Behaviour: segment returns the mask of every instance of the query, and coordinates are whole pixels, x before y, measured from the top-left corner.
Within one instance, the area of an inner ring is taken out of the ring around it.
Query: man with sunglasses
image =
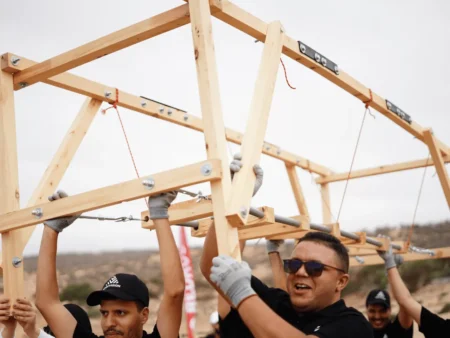
[[[233,307],[221,323],[221,335],[222,327],[230,334],[223,337],[309,337],[328,338],[373,337],[372,328],[363,315],[355,309],[347,307],[341,297],[341,292],[347,284],[349,279],[348,271],[349,261],[347,250],[336,238],[328,234],[317,232],[310,232],[300,240],[292,254],[292,258],[283,262],[285,270],[288,274],[287,281],[287,292],[280,289],[270,288],[251,274],[251,270],[246,262],[238,262],[230,257],[224,256],[215,257],[209,265],[204,252],[201,265],[202,271],[211,284],[228,297]],[[215,231],[212,227],[207,236],[207,246],[215,241]]]

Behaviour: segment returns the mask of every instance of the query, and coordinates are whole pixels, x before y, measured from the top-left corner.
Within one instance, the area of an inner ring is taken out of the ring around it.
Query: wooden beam
[[[435,256],[431,256],[424,254],[415,253],[411,253],[401,254],[403,257],[405,262],[420,260],[426,260],[446,258],[450,258],[450,247],[445,247],[441,248],[430,249],[435,251],[436,255]],[[358,262],[354,257],[350,257],[350,266],[360,266],[381,265],[385,262],[377,255],[370,256],[366,256],[362,257],[365,263]]]
[[[446,199],[450,209],[450,182],[449,175],[446,169],[443,159],[439,150],[438,145],[435,138],[432,133],[431,129],[427,129],[424,131],[424,135],[425,141],[429,148],[431,156],[434,162],[439,179]]]
[[[37,204],[46,202],[48,196],[52,194],[58,186],[78,148],[87,132],[102,102],[88,97],[84,102],[78,114],[66,134],[60,146],[46,170],[28,203],[29,207]],[[21,249],[24,249],[35,228],[36,227],[27,227],[20,230],[22,238]]]
[[[129,181],[72,196],[52,202],[45,203],[0,215],[0,233],[41,223],[46,220],[69,215],[79,214],[88,211],[93,210],[152,195],[181,188],[187,186],[210,181],[220,181],[222,170],[221,164],[219,160],[211,159],[210,160],[171,170]],[[153,186],[150,190],[145,184],[149,179],[153,179]],[[39,209],[42,213],[41,217],[34,216]],[[205,173],[206,166],[210,169]]]
[[[329,185],[327,184],[321,184],[321,188],[320,193],[321,193],[322,211],[322,222],[325,224],[331,224],[332,222],[331,204],[330,199]]]
[[[132,95],[126,92],[120,91],[120,100],[118,106],[173,123],[200,132],[204,132],[204,124],[202,119],[186,112],[154,101],[145,100],[138,96]],[[90,97],[110,103],[115,102],[115,88],[99,83],[68,73],[64,73],[43,81],[44,83],[71,91],[86,96]],[[265,155],[284,161],[284,162],[321,175],[328,175],[333,172],[328,168],[292,153],[281,149],[276,145],[266,141],[262,151]],[[2,54],[2,69],[9,72],[17,72],[28,68],[38,63],[11,53]],[[236,144],[241,144],[243,139],[243,134],[231,129],[226,129],[226,136],[227,140]],[[14,57],[22,59],[16,65],[12,64],[11,59]],[[105,92],[111,93],[110,97],[105,97]],[[171,114],[167,114],[170,110]]]
[[[198,201],[195,199],[184,201],[179,203],[175,203],[170,206],[168,211],[169,217],[169,221],[170,225],[174,225],[190,221],[197,220],[204,218],[209,217],[213,215],[213,208],[211,199]],[[143,221],[142,226],[143,228],[153,230],[154,228],[154,223],[150,218],[147,222]],[[141,212],[141,219],[145,219],[150,216],[148,210]]]
[[[18,172],[18,166],[15,117],[13,83],[13,78],[11,74],[0,71],[0,214],[10,213],[20,208],[20,198]],[[23,271],[23,260],[22,251],[19,246],[21,236],[18,231],[11,231],[2,234],[2,260],[4,292],[6,296],[13,300],[24,296]],[[13,260],[17,260],[18,264],[14,267]]]
[[[243,165],[240,171],[234,175],[232,186],[231,194],[227,208],[227,218],[229,222],[235,226],[243,226],[246,222],[249,213],[249,209],[255,182],[255,175],[253,171],[254,165],[259,163],[270,112],[280,61],[281,51],[284,35],[283,29],[280,22],[276,21],[268,25],[267,38],[265,43],[262,57],[253,95],[241,152]]]
[[[300,52],[298,41],[286,35],[283,50],[284,54],[322,76],[362,101],[369,101],[371,96],[369,89],[340,69],[338,75],[328,69]],[[228,0],[222,0],[222,10],[212,13],[215,17],[229,24],[239,30],[246,33],[259,41],[265,41],[267,28],[267,23],[242,9]],[[409,123],[399,117],[387,108],[385,99],[375,93],[372,92],[373,99],[369,105],[375,109],[405,130],[423,142],[423,128],[415,122]],[[450,155],[450,148],[437,139],[438,147],[443,154]]]
[[[242,259],[241,254],[237,229],[232,227],[226,219],[226,206],[231,193],[231,178],[227,153],[226,138],[221,103],[213,38],[212,34],[211,11],[207,0],[189,0],[189,10],[191,18],[191,25],[197,74],[204,128],[205,141],[208,158],[217,158],[221,160],[222,181],[211,182],[211,195],[214,202],[213,207],[217,244],[219,254],[228,255],[238,260]]]
[[[431,159],[422,159],[420,160],[404,162],[390,165],[385,165],[367,169],[355,170],[351,172],[349,178],[348,172],[332,174],[327,176],[319,176],[315,181],[319,184],[328,183],[347,180],[347,178],[352,179],[372,176],[413,169],[426,167],[427,166],[433,166],[435,162]],[[445,156],[442,160],[446,163],[450,163],[450,156]]]
[[[103,37],[42,62],[14,75],[14,88],[17,90],[44,80],[99,58],[130,46],[174,29],[185,25],[189,23],[189,14],[188,5],[185,4],[172,9]]]
[[[310,217],[306,202],[304,196],[302,188],[296,171],[296,167],[291,165],[286,164],[286,169],[294,195],[300,215],[306,216],[309,220],[311,218]]]

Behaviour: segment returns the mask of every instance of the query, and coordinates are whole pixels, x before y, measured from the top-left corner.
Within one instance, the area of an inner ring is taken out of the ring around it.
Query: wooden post
[[[13,75],[0,70],[0,214],[11,212],[20,208],[20,197],[18,179],[18,166],[16,136],[13,84]],[[11,302],[19,297],[23,297],[24,293],[23,276],[23,262],[22,251],[20,248],[20,232],[16,231],[13,231],[2,234],[2,255],[4,294],[10,298]]]
[[[322,211],[323,218],[322,220],[324,224],[331,224],[332,222],[331,206],[330,201],[329,184],[321,184],[321,191]]]
[[[300,213],[300,215],[306,216],[309,220],[310,218],[309,212],[308,210],[303,193],[296,170],[296,167],[291,165],[286,164],[286,168],[287,172],[297,205]]]
[[[435,139],[432,133],[431,129],[426,129],[424,132],[424,138],[429,148],[431,156],[434,162],[438,176],[444,192],[445,197],[447,202],[450,209],[450,181],[449,176],[444,163],[442,156]]]
[[[88,130],[102,102],[88,97],[84,102],[76,118],[69,129],[56,153],[29,201],[28,205],[29,207],[34,205],[46,202],[48,196],[54,192],[59,184],[71,161]],[[21,250],[23,251],[36,226],[20,229],[22,238],[21,243]]]
[[[198,82],[207,154],[208,158],[216,158],[221,160],[222,170],[222,180],[211,183],[211,193],[213,201],[213,208],[217,242],[219,254],[229,255],[234,258],[240,260],[241,254],[237,229],[232,227],[228,222],[225,216],[225,207],[231,192],[231,178],[227,153],[225,130],[221,105],[212,32],[211,14],[208,0],[189,0],[190,15]]]
[[[284,39],[284,33],[280,22],[276,21],[268,25],[267,35],[262,58],[252,100],[241,152],[243,165],[240,171],[234,175],[231,194],[228,205],[227,212],[227,220],[235,226],[240,226],[245,225],[249,213],[249,209],[254,187],[255,179],[255,175],[253,171],[253,166],[259,162],[264,141],[276,80],[280,62],[281,51]]]

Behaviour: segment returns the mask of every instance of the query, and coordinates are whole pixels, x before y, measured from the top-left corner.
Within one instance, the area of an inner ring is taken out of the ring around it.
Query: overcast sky
[[[238,5],[267,22],[280,19],[288,35],[309,45],[338,64],[340,68],[381,96],[390,100],[412,116],[413,120],[425,127],[432,127],[438,138],[450,145],[450,119],[448,103],[450,89],[448,59],[450,52],[450,2],[445,0],[381,1],[354,0],[336,1],[331,0],[313,1],[234,1]],[[286,84],[281,66],[278,76],[266,139],[284,149],[326,166],[337,172],[348,171],[365,108],[361,102],[315,73],[284,56],[290,82],[298,89],[292,91]],[[37,61],[42,61],[181,4],[182,0],[110,1],[23,1],[19,2],[4,1],[0,13],[0,52],[10,52]],[[190,27],[185,26],[72,70],[76,74],[136,95],[143,95],[188,111],[192,114],[201,115]],[[84,100],[83,96],[43,84],[37,84],[15,93],[21,204],[25,206]],[[424,169],[409,171],[350,181],[340,218],[342,229],[353,231],[388,224],[395,226],[411,223]],[[111,109],[106,115],[98,114],[60,185],[72,195],[136,178],[117,117]],[[244,130],[263,46],[252,38],[213,18],[213,29],[225,125],[240,131]],[[146,175],[205,160],[204,139],[201,133],[120,108],[122,116],[140,173]],[[366,119],[354,169],[425,158],[428,154],[427,147],[376,111]],[[157,248],[156,235],[140,228],[140,223],[112,223],[80,220],[60,235],[60,252]],[[282,162],[263,156],[261,162],[265,170],[265,184],[251,204],[273,206],[278,214],[295,216],[298,212]],[[434,169],[429,168],[416,220],[422,223],[449,219],[449,209]],[[322,222],[320,194],[309,173],[299,169],[299,174],[313,222]],[[146,208],[142,199],[89,213],[93,215],[114,216],[138,215]],[[332,213],[337,216],[345,182],[331,184]],[[24,253],[33,254],[38,252],[42,228],[39,224]],[[210,192],[207,184],[189,190]],[[239,146],[231,145],[229,152],[239,152]],[[203,240],[190,239],[191,245],[201,244]]]

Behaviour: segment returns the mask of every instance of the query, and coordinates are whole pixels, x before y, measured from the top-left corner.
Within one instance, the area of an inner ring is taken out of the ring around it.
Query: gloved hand
[[[150,196],[148,204],[149,211],[150,215],[150,219],[154,220],[155,219],[168,219],[169,217],[168,213],[168,209],[172,202],[177,196],[177,191],[168,192],[152,196]]]
[[[256,294],[251,285],[251,270],[248,264],[245,261],[239,262],[228,256],[221,255],[212,259],[213,266],[211,270],[210,278],[228,297],[236,309],[243,300],[255,294]]]
[[[280,245],[281,246],[284,242],[284,240],[266,240],[266,246],[267,252],[268,254],[274,252],[279,252]]]
[[[254,196],[262,186],[264,173],[263,170],[259,164],[255,164],[253,168],[256,177],[253,195]],[[233,160],[230,164],[231,178],[233,179],[235,173],[239,172],[243,165],[241,161],[242,157],[240,153],[238,153],[234,155]]]
[[[61,232],[67,227],[73,223],[80,215],[75,215],[73,216],[67,216],[48,220],[44,222],[44,226],[45,225],[57,232]],[[57,192],[50,196],[48,198],[49,201],[54,201],[63,198],[68,197],[68,195],[65,191],[61,190],[58,190]]]
[[[397,254],[394,254],[392,250],[392,246],[390,246],[388,251],[377,251],[380,257],[384,260],[385,264],[385,269],[388,270],[395,267],[399,266],[403,263],[403,259],[404,260],[402,256]]]

